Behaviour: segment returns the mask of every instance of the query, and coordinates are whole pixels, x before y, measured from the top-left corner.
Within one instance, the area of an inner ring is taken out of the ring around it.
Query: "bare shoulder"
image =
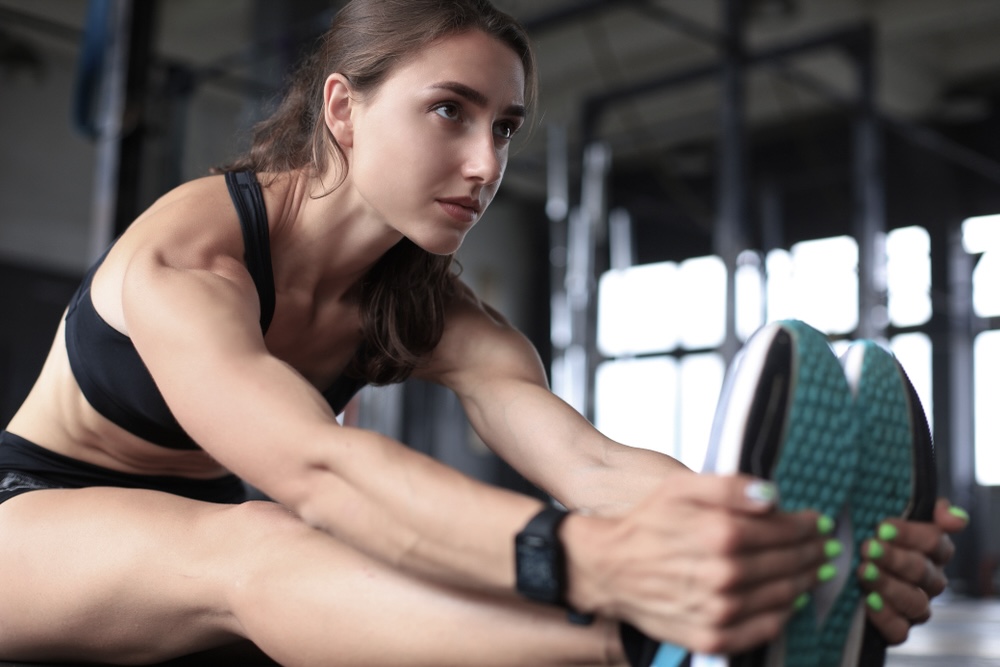
[[[443,337],[426,365],[417,371],[418,376],[456,388],[464,381],[477,381],[484,376],[499,377],[516,377],[545,384],[545,375],[537,351],[527,338],[498,311],[479,298],[468,285],[459,281],[459,289],[448,309]]]
[[[225,184],[223,175],[200,178],[183,184],[165,194],[135,221],[126,234],[130,239],[123,238],[127,245],[156,245],[168,253],[173,249],[174,259],[182,263],[184,259],[198,260],[198,253],[191,250],[213,251],[239,249],[242,244],[237,214]]]
[[[92,297],[95,308],[108,323],[123,333],[128,333],[122,301],[123,289],[127,280],[155,287],[158,267],[184,270],[207,271],[231,280],[251,297],[252,284],[242,262],[243,241],[237,215],[222,176],[211,176],[185,183],[163,195],[135,220],[116,242],[93,278]],[[141,292],[149,293],[145,286]]]

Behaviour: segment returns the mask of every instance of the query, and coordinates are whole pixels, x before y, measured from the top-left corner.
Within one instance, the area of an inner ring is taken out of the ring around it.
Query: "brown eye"
[[[516,134],[517,128],[513,123],[507,122],[496,123],[494,131],[495,135],[504,140],[510,140]]]
[[[445,103],[437,105],[433,109],[434,113],[448,120],[456,121],[459,120],[460,114],[460,108],[456,105],[452,103]]]

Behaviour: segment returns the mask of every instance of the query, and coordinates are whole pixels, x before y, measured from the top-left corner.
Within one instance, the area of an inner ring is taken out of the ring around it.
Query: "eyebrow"
[[[486,107],[488,104],[488,98],[482,93],[462,83],[451,81],[446,81],[432,85],[431,89],[441,89],[450,91],[464,98],[473,104],[480,107]],[[524,105],[518,104],[513,104],[504,109],[503,115],[513,116],[523,119],[526,115],[526,109]]]

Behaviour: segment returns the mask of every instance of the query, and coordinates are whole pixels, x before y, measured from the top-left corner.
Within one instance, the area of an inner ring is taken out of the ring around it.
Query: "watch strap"
[[[554,506],[547,506],[534,516],[522,530],[520,534],[545,538],[551,538],[558,539],[556,532],[563,520],[568,516],[569,512]]]
[[[575,611],[569,605],[565,598],[565,590],[567,583],[565,579],[565,550],[557,532],[560,525],[569,515],[569,511],[553,506],[546,506],[532,518],[519,534],[519,539],[526,538],[536,538],[544,540],[549,543],[557,550],[559,563],[557,568],[559,579],[559,599],[554,603],[568,609],[568,619],[571,623],[579,625],[588,625],[592,623],[594,618],[593,614],[586,614]]]

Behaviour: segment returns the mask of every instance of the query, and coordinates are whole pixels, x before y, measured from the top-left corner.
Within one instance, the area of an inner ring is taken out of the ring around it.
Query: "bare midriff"
[[[72,458],[114,470],[136,474],[180,476],[197,479],[209,479],[225,475],[228,471],[203,450],[176,450],[152,444],[124,430],[94,410],[82,393],[72,373],[65,348],[63,325],[60,325],[53,345],[34,387],[8,425],[7,430],[38,445]]]

